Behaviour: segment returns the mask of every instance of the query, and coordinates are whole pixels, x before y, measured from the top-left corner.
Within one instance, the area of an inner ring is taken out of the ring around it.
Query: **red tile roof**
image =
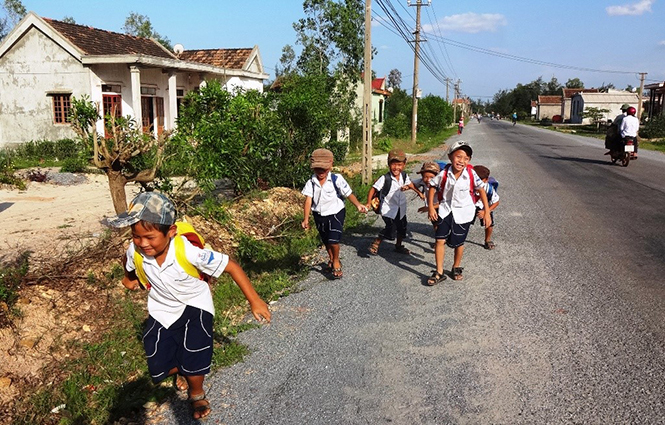
[[[538,96],[538,103],[541,104],[561,104],[562,100],[562,96]]]
[[[563,97],[566,98],[571,98],[574,94],[579,93],[598,93],[599,91],[598,89],[570,88],[563,88]]]
[[[151,39],[122,34],[81,25],[67,23],[46,18],[43,20],[78,48],[88,55],[116,55],[139,54],[159,57],[173,59],[174,57],[160,45]]]
[[[178,58],[182,60],[207,64],[229,69],[242,69],[253,50],[252,48],[233,48],[231,49],[214,49],[192,50],[185,50]]]

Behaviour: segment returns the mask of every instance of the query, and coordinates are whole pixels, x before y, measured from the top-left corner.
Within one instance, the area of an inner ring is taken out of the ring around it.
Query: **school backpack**
[[[488,179],[488,193],[487,191],[488,202],[491,198],[493,193],[494,192],[498,190],[499,183],[494,177],[490,176]]]
[[[475,193],[475,181],[473,175],[473,167],[471,164],[467,164],[467,171],[469,175],[470,181],[470,192],[472,200],[474,204],[478,201],[478,197]],[[444,168],[439,190],[438,193],[438,202],[440,203],[443,199],[443,192],[447,179],[448,171],[450,167],[450,164],[447,164]]]
[[[174,240],[174,244],[176,260],[186,273],[193,277],[209,282],[210,276],[202,273],[187,260],[185,253],[185,247],[182,235],[193,245],[203,249],[205,245],[204,239],[194,228],[190,223],[181,221],[175,223],[177,230]],[[135,272],[138,278],[141,288],[149,290],[151,286],[148,280],[143,267],[143,256],[138,249],[135,249],[133,258],[135,267]]]
[[[379,192],[375,191],[371,204],[372,208],[375,213],[380,214],[381,206],[383,201],[390,191],[391,185],[392,185],[391,172],[387,172],[384,176],[384,183],[382,188]],[[401,174],[403,182],[406,180],[406,172],[402,171]]]

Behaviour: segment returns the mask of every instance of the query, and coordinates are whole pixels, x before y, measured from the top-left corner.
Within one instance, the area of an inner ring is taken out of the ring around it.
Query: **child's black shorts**
[[[490,226],[490,227],[494,227],[494,216],[493,211],[490,211],[490,214],[492,223]],[[481,226],[484,227],[484,220],[482,219],[478,219]],[[475,224],[477,216],[477,215],[475,215],[473,220],[471,224]],[[476,208],[476,214],[482,209],[480,209],[480,208]]]
[[[322,216],[318,212],[313,212],[314,219],[317,230],[323,243],[327,245],[339,244],[341,239],[343,227],[345,219],[345,207],[337,213],[332,215]]]
[[[396,238],[405,239],[407,230],[407,222],[406,215],[400,219],[400,211],[398,210],[397,214],[395,219],[390,218],[383,216],[382,217],[385,223],[385,228],[379,232],[379,237],[386,240],[392,241],[396,239]]]
[[[455,248],[464,244],[467,237],[471,222],[460,224],[455,223],[451,212],[444,218],[439,217],[436,223],[435,239],[445,239],[448,246],[452,248]]]
[[[191,306],[187,306],[180,318],[167,329],[150,315],[147,321],[143,338],[143,342],[148,364],[148,368],[154,383],[158,383],[167,378],[171,369],[177,367],[180,374],[184,376],[202,375],[209,374],[213,351],[213,315],[206,311]]]

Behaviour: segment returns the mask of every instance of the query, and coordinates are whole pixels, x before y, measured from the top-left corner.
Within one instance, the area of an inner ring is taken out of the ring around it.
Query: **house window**
[[[71,94],[52,94],[54,121],[54,123],[59,124],[66,124],[70,123],[69,115],[71,106]]]
[[[141,95],[148,96],[156,96],[156,90],[158,90],[154,87],[141,87]]]
[[[102,92],[121,93],[121,86],[118,84],[102,84]]]
[[[382,98],[381,100],[380,98],[379,103],[378,122],[382,124],[383,120],[384,110],[383,112],[384,102]]]
[[[109,117],[113,117],[118,118],[122,116],[121,99],[121,95],[115,95],[103,94],[103,108],[105,133],[105,137],[110,137],[111,135],[109,132]]]
[[[180,114],[180,110],[183,98],[184,98],[184,89],[177,89],[176,92],[177,99],[176,100],[177,108],[177,112],[178,116]]]

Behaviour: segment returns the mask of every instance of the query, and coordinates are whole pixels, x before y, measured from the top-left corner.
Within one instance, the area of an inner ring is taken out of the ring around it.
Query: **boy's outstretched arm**
[[[371,209],[371,202],[373,198],[376,191],[376,189],[372,186],[369,191],[366,205],[365,205],[368,210]]]
[[[303,221],[301,225],[303,229],[307,230],[309,229],[309,225],[310,215],[312,203],[312,197],[307,196],[304,205],[304,217]]]
[[[430,187],[428,191],[427,200],[428,198],[428,218],[432,221],[436,221],[438,220],[438,216],[437,211],[434,202],[434,197],[437,189],[434,187]],[[437,208],[439,204],[436,204]]]
[[[230,259],[224,271],[225,272],[230,274],[232,278],[239,287],[248,301],[252,312],[257,321],[261,321],[264,319],[269,323],[271,319],[271,314],[266,303],[261,299],[253,287],[249,279],[239,264]]]
[[[128,272],[125,268],[124,272],[124,276],[122,280],[122,283],[127,289],[132,290],[136,290],[140,288],[139,281],[135,273],[133,272]]]
[[[401,189],[403,191],[409,190],[410,189],[416,192],[419,197],[424,200],[425,199],[425,195],[415,186],[413,182],[412,182],[407,185],[402,186]]]
[[[478,187],[477,192],[479,193],[481,200],[483,204],[483,210],[487,212],[491,211],[490,210],[488,203],[487,195],[485,189],[482,187]],[[492,223],[491,219],[491,215],[488,213],[486,213],[484,218],[485,228],[489,228],[490,227]]]
[[[363,213],[367,213],[368,209],[366,205],[361,204],[353,193],[351,193],[347,198],[358,210],[359,212]]]

